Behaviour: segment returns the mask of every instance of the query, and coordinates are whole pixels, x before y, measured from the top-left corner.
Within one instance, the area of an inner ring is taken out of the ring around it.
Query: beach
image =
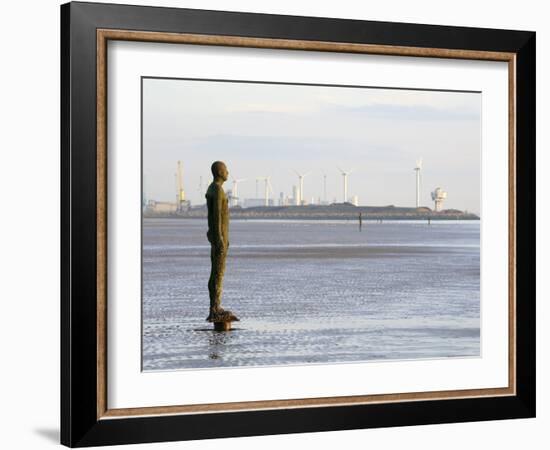
[[[463,357],[479,357],[480,350],[480,221],[389,221],[381,223],[364,221],[361,232],[356,220],[233,220],[230,224],[230,245],[227,258],[222,306],[235,312],[240,318],[231,332],[216,333],[206,320],[209,304],[207,285],[210,271],[210,248],[206,238],[206,221],[198,219],[143,219],[142,299],[143,340],[143,371],[220,368],[227,367],[341,363],[367,361]]]

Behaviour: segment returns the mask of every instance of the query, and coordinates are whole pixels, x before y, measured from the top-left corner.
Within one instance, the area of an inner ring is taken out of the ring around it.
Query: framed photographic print
[[[61,7],[61,192],[62,209],[61,350],[61,442],[70,447],[531,417],[535,416],[535,36],[532,32],[72,2]]]

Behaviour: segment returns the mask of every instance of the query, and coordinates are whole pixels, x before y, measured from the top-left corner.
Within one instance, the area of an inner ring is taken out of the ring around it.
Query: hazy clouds
[[[281,191],[288,195],[299,180],[293,170],[311,173],[304,180],[304,199],[323,197],[323,174],[327,174],[327,199],[342,201],[342,177],[336,166],[354,170],[349,179],[349,196],[357,194],[361,205],[384,205],[415,206],[415,161],[422,156],[424,164],[422,175],[422,204],[433,206],[429,194],[437,185],[449,192],[445,207],[479,212],[480,194],[480,164],[481,94],[382,89],[154,79],[143,79],[143,164],[147,198],[172,201],[175,197],[174,175],[177,161],[181,159],[184,169],[184,186],[187,196],[194,204],[203,203],[204,193],[199,191],[199,176],[203,178],[203,192],[211,180],[210,164],[217,159],[226,161],[231,176],[248,180],[239,184],[239,197],[255,197],[255,177],[270,176],[276,199]],[[230,189],[232,184],[230,179],[225,188]]]

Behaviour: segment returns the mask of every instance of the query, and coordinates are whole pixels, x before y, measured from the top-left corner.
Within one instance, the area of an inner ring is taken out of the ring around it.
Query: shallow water
[[[232,221],[222,306],[235,312],[240,318],[231,332],[216,333],[205,320],[208,314],[209,302],[207,286],[210,268],[210,248],[206,238],[206,221],[198,219],[143,219],[143,370],[162,370],[368,361],[373,360],[462,357],[480,356],[480,222],[404,222],[364,223],[361,233],[354,221]]]

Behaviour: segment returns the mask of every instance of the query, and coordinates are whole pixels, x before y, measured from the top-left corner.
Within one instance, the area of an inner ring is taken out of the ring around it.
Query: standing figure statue
[[[213,176],[213,181],[209,186],[205,195],[208,212],[208,227],[207,238],[211,245],[211,272],[208,284],[210,303],[210,313],[206,320],[211,322],[220,323],[227,323],[232,321],[239,320],[232,312],[221,308],[222,285],[225,269],[226,258],[229,245],[229,220],[228,199],[221,185],[228,179],[228,171],[224,162],[216,161],[212,164],[211,169]]]

